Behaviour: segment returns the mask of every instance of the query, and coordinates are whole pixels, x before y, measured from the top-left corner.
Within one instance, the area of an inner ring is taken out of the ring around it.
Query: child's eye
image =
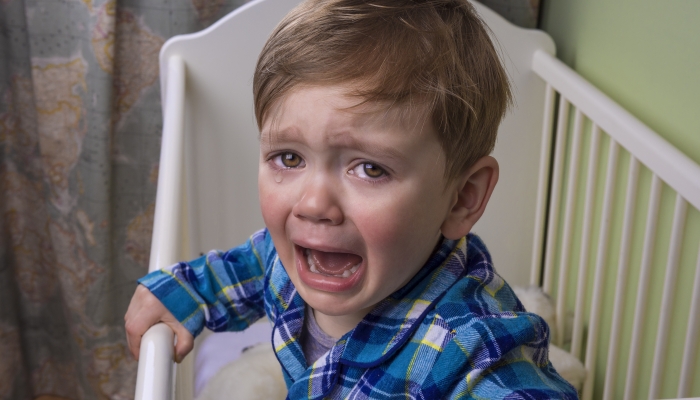
[[[278,167],[285,168],[298,168],[303,166],[303,160],[298,154],[290,152],[284,152],[273,157],[273,161]]]
[[[387,175],[386,171],[382,168],[372,163],[365,162],[359,164],[349,171],[349,173],[357,176],[364,179],[378,179],[383,177]]]

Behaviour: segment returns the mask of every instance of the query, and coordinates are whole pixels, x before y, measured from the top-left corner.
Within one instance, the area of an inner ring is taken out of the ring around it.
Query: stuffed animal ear
[[[485,156],[477,161],[456,180],[453,193],[454,199],[451,208],[440,230],[444,236],[450,239],[456,240],[468,234],[473,226],[482,216],[488,202],[498,180],[499,168],[497,161],[492,156]]]
[[[583,388],[587,372],[582,362],[571,354],[560,348],[550,343],[549,348],[549,358],[556,371],[580,393]]]

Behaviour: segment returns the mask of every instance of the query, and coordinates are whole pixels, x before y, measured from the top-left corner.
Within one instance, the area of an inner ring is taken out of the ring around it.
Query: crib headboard
[[[626,383],[630,387],[627,399],[648,393],[650,398],[700,395],[700,382],[691,382],[698,361],[697,338],[700,334],[700,262],[697,257],[700,234],[700,168],[553,57],[554,43],[545,33],[515,27],[478,3],[474,6],[491,29],[514,87],[515,105],[502,124],[495,154],[501,166],[501,178],[484,216],[474,230],[483,237],[492,252],[497,270],[512,284],[541,284],[556,300],[559,332],[566,332],[568,315],[573,313],[571,351],[585,359],[589,374],[583,398],[620,397]],[[228,248],[245,240],[249,234],[263,226],[257,199],[258,134],[253,115],[252,76],[258,53],[275,25],[299,0],[253,0],[202,32],[172,38],[164,45],[160,57],[164,128],[150,267],[151,271],[215,248]],[[136,398],[169,399],[172,338],[157,325],[143,337]],[[179,372],[177,399],[191,399],[191,374],[185,361]],[[658,336],[653,372],[646,364],[634,371],[641,361],[653,358],[645,354]],[[674,285],[679,270],[696,278]],[[664,206],[665,200],[677,194],[677,207]],[[619,369],[616,360],[629,358],[630,368]],[[661,310],[646,300],[645,294],[662,304]],[[655,290],[651,281],[665,282],[667,286]],[[669,337],[685,346],[666,346]],[[564,346],[565,333],[554,340]],[[633,342],[633,351],[619,344]],[[635,295],[640,308],[630,306]],[[614,311],[603,306],[614,303]],[[599,345],[610,338],[610,346]],[[677,360],[680,367],[668,367]],[[648,380],[653,389],[643,387]]]
[[[483,238],[492,255],[495,268],[512,285],[526,285],[529,279],[533,249],[531,232],[535,231],[536,221],[541,218],[536,212],[538,188],[537,179],[541,156],[549,150],[541,148],[541,141],[545,104],[546,84],[532,69],[533,55],[538,52],[554,55],[554,43],[548,35],[541,31],[520,28],[510,23],[496,13],[479,3],[473,3],[482,18],[492,31],[494,44],[499,51],[512,86],[514,105],[508,112],[499,128],[497,143],[493,155],[498,160],[500,168],[499,181],[483,216],[472,230]]]

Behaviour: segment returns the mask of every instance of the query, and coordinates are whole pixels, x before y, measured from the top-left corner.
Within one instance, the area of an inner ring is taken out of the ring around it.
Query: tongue
[[[324,252],[316,250],[310,250],[310,255],[314,261],[320,273],[338,275],[336,274],[341,274],[346,270],[348,270],[362,261],[361,257],[354,254],[344,253]]]

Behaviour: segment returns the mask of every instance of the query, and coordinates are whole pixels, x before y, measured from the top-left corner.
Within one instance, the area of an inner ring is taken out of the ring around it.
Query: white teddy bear
[[[573,322],[573,318],[568,317],[565,326],[565,333],[557,332],[555,305],[551,298],[543,292],[541,288],[536,286],[529,286],[527,287],[513,287],[513,290],[527,311],[538,315],[543,318],[550,328],[550,335],[551,341],[549,347],[549,357],[552,364],[559,374],[580,392],[582,388],[586,375],[586,371],[584,366],[581,361],[569,353],[551,343],[561,334],[564,335],[563,340],[564,343],[570,343]]]
[[[257,400],[265,400],[286,399],[287,389],[282,374],[280,365],[275,356],[270,343],[261,343],[243,351],[238,359],[224,366],[206,385],[196,400],[217,400],[234,397],[238,399]]]

